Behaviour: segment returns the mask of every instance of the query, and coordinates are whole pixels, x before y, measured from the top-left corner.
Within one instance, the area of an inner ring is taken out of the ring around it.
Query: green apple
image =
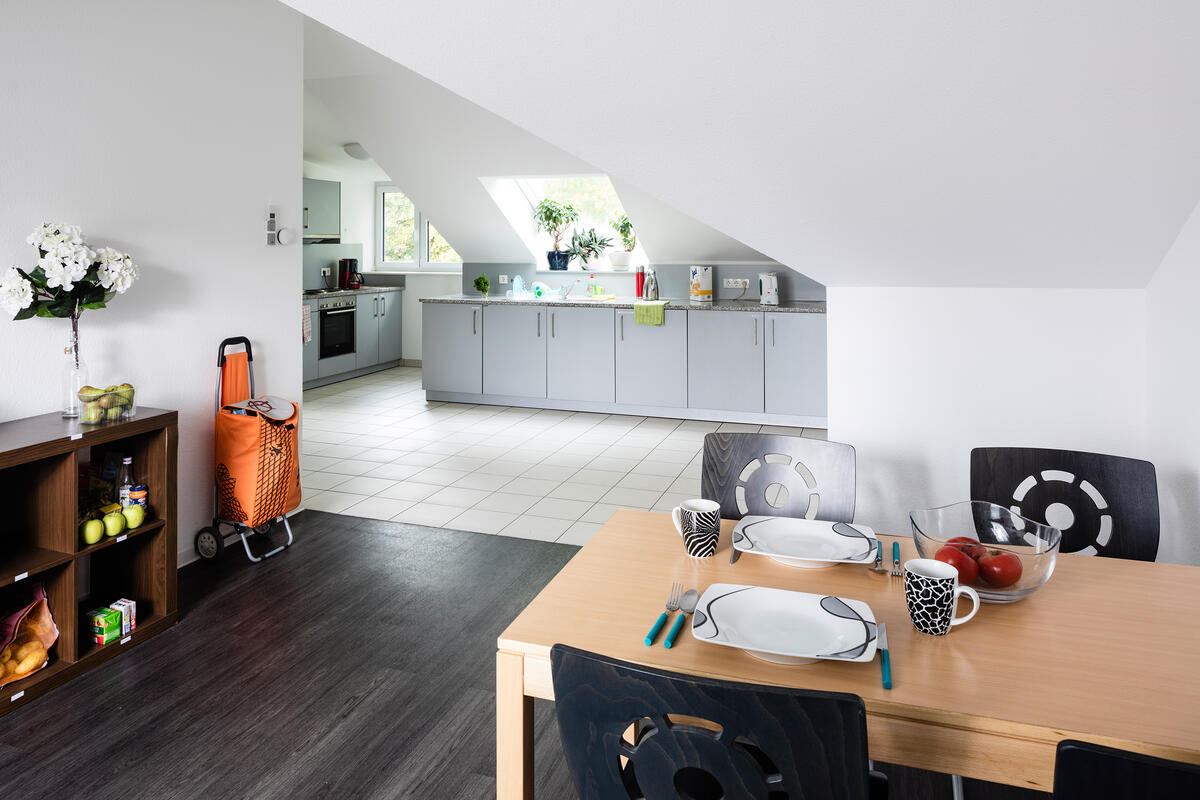
[[[122,512],[112,512],[103,516],[103,522],[106,535],[110,537],[114,537],[118,535],[125,529],[126,523],[126,519]]]
[[[145,520],[146,515],[144,507],[139,504],[134,504],[124,508],[122,512],[128,527],[131,530],[136,528],[142,524]]]
[[[103,421],[105,416],[105,409],[101,407],[98,402],[93,401],[85,403],[81,415],[81,422],[88,424],[97,424]]]
[[[105,531],[105,523],[98,519],[90,519],[83,522],[80,527],[81,535],[84,542],[88,545],[92,545],[97,543],[103,538]]]

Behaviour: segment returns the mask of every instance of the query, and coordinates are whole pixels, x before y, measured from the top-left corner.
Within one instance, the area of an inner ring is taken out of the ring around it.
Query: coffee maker
[[[361,278],[358,269],[358,259],[354,258],[345,258],[338,261],[338,278],[337,289],[345,289],[358,288],[358,286],[353,284],[360,284]]]

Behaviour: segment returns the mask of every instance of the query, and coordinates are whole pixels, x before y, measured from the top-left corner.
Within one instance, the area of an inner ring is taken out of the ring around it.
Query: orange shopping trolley
[[[223,553],[227,535],[239,535],[249,560],[257,562],[281,552],[292,544],[293,536],[286,514],[298,507],[301,499],[298,456],[298,406],[293,402],[270,396],[256,397],[251,342],[245,337],[234,337],[222,341],[219,348],[215,408],[215,466],[214,516],[212,525],[201,529],[195,536],[195,549],[202,558],[215,559]],[[287,534],[287,542],[256,557],[247,538],[248,532],[268,535],[276,522],[282,522]],[[242,351],[226,353],[227,348],[242,346]],[[232,530],[225,534],[222,525]]]

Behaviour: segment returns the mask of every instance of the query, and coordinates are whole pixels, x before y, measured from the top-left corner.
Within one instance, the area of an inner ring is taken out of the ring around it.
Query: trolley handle
[[[226,338],[219,344],[217,367],[223,367],[225,363],[225,348],[240,344],[244,346],[248,362],[252,362],[253,358],[250,340],[246,337],[242,336]]]

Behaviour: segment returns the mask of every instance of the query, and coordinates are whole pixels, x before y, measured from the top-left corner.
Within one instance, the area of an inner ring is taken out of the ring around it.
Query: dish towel
[[[666,299],[657,301],[635,301],[634,308],[635,323],[642,325],[660,326],[664,324]]]
[[[302,343],[306,344],[312,342],[312,331],[311,306],[306,304],[302,306]]]

